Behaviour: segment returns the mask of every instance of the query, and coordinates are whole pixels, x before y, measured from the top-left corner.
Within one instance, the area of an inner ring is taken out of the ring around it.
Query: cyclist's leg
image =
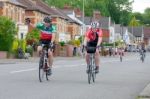
[[[50,48],[48,51],[48,57],[49,67],[52,68],[53,62],[53,53]]]
[[[86,51],[85,55],[86,59],[86,63],[89,64],[89,55]]]
[[[37,55],[40,56],[42,51],[42,43],[44,42],[40,41],[39,46],[37,48]]]
[[[42,46],[40,44],[37,48],[37,52],[38,56],[40,56],[42,51]]]
[[[88,67],[89,63],[90,56],[86,51],[85,53],[85,58],[87,66],[87,71],[86,69],[87,74],[89,71],[89,67],[88,69],[89,65]]]
[[[99,71],[100,58],[99,50],[97,49],[96,48],[95,57],[95,61],[96,69],[96,73],[100,72]]]

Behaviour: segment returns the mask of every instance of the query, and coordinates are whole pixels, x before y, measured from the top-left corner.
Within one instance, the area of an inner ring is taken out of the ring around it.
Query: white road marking
[[[78,65],[54,65],[53,69],[54,68],[70,68],[74,67],[85,66],[87,64],[85,63]],[[12,74],[24,72],[34,71],[38,69],[39,68],[29,68],[31,69],[26,69],[13,71],[9,72]],[[104,61],[102,61],[102,63],[106,63],[119,62],[120,60],[118,58],[118,60]],[[127,61],[135,59],[136,58],[129,58],[131,59],[126,59],[122,61]]]
[[[29,69],[25,69],[23,70],[12,71],[10,72],[11,74],[23,72],[32,71],[37,70],[37,68],[33,68]]]

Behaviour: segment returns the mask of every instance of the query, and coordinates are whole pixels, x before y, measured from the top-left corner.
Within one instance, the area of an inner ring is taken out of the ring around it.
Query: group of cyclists
[[[52,74],[53,58],[52,50],[51,49],[53,45],[55,40],[56,26],[52,24],[52,18],[49,16],[48,16],[43,19],[43,22],[40,22],[35,25],[34,26],[29,18],[26,19],[26,24],[31,26],[35,28],[38,28],[40,31],[40,42],[38,47],[37,50],[39,57],[41,54],[42,48],[42,44],[47,44],[49,45],[48,54],[48,75],[51,75]],[[91,47],[95,47],[95,66],[96,64],[95,72],[97,73],[99,72],[100,58],[99,49],[102,42],[102,34],[103,34],[98,21],[94,21],[92,22],[91,23],[90,28],[88,30],[85,34],[84,42],[83,44],[84,48],[87,48],[91,46]],[[88,65],[89,61],[89,54],[87,50],[85,56],[85,57],[87,65]],[[145,50],[145,46],[142,46],[142,50]],[[88,72],[88,67],[87,69],[87,74]]]

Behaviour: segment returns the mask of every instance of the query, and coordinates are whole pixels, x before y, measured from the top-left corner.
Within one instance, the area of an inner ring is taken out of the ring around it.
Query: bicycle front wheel
[[[92,74],[89,70],[88,77],[88,82],[90,85],[91,82]]]
[[[92,74],[93,83],[94,82],[95,82],[96,75],[94,71]]]
[[[142,56],[141,59],[142,62],[144,62],[144,56]]]

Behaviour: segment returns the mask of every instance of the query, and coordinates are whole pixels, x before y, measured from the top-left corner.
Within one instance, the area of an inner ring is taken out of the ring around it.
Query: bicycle
[[[144,62],[145,56],[144,50],[141,50],[140,55],[141,55],[140,59],[143,63]]]
[[[123,52],[120,52],[119,54],[120,58],[120,62],[122,62],[123,58]]]
[[[48,69],[48,63],[49,65],[48,60],[48,48],[52,49],[52,47],[48,47],[51,45],[47,44],[42,44],[43,49],[42,50],[40,57],[39,66],[39,80],[41,83],[44,79],[44,75],[45,76],[47,81],[49,80]]]
[[[88,77],[88,82],[90,85],[91,81],[91,79],[92,79],[94,83],[96,78],[96,74],[95,67],[96,69],[95,60],[95,55],[96,47],[86,47],[87,53],[88,53],[90,57],[89,58],[89,63],[87,69],[88,67],[88,73],[87,71]]]

